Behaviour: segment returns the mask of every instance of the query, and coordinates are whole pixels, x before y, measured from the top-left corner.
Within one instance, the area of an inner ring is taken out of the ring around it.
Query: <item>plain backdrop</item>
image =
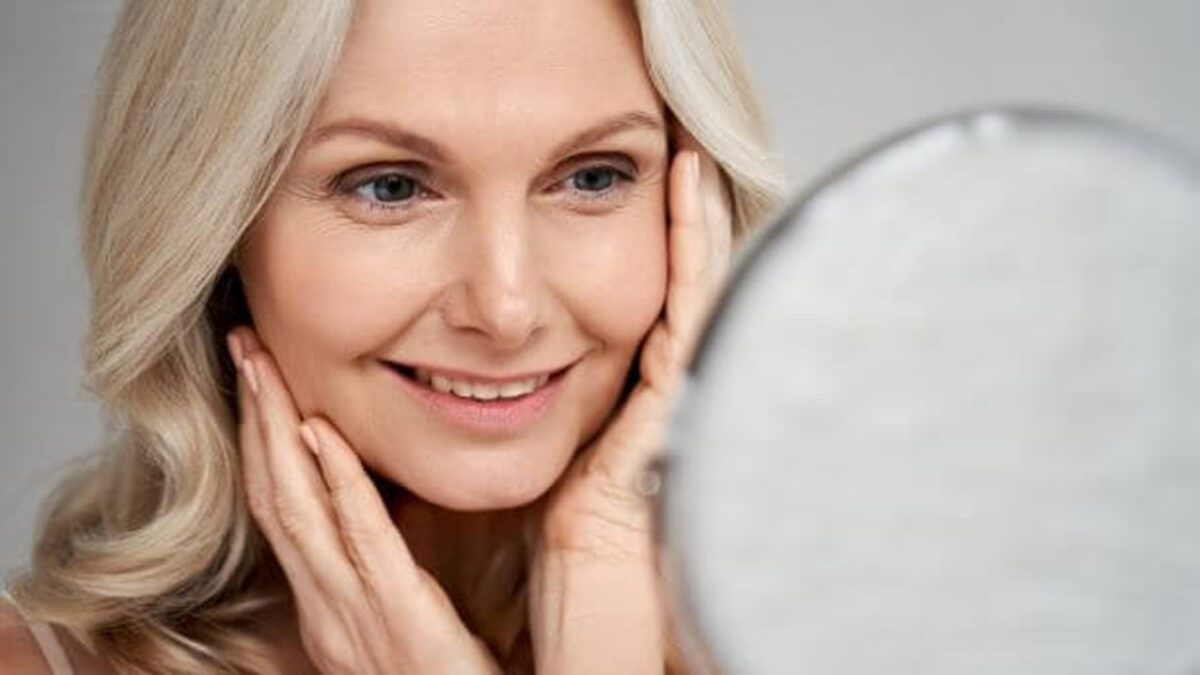
[[[1194,0],[926,0],[884,1],[732,0],[730,7],[765,103],[783,164],[794,187],[805,185],[848,156],[897,129],[948,111],[1000,103],[1058,105],[1097,112],[1147,126],[1200,150],[1200,1]],[[81,147],[92,75],[117,8],[117,0],[0,0],[0,323],[0,571],[25,563],[39,506],[63,463],[96,447],[101,429],[97,404],[81,387],[81,338],[86,316],[86,288],[79,262],[77,209]]]

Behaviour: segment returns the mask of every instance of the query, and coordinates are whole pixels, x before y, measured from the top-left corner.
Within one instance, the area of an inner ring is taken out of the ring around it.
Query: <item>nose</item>
[[[477,216],[470,216],[456,228],[456,234],[451,239],[458,279],[443,312],[447,324],[456,329],[475,332],[485,337],[491,346],[502,349],[514,349],[526,344],[540,325],[539,284],[527,215],[521,204],[478,209]]]

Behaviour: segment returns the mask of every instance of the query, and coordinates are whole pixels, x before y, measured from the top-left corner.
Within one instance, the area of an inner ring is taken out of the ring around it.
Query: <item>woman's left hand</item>
[[[672,398],[713,300],[725,277],[731,250],[731,208],[715,162],[683,131],[668,177],[669,241],[669,277],[664,312],[644,342],[639,365],[641,378],[621,409],[594,442],[580,452],[548,495],[536,535],[530,582],[531,627],[538,673],[663,673],[666,621],[659,583],[657,542],[653,530],[653,506],[641,484],[661,451]]]

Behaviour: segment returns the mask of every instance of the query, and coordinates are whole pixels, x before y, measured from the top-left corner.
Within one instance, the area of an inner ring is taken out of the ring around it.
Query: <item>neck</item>
[[[528,639],[521,639],[527,620],[525,585],[528,574],[528,557],[523,526],[537,505],[498,511],[462,512],[445,509],[405,494],[400,499],[389,501],[392,518],[407,543],[415,561],[433,576],[449,597],[459,616],[473,633],[485,641],[498,659],[507,664],[505,672],[532,672]]]
[[[432,575],[446,592],[462,620],[485,641],[498,657],[512,659],[517,664],[532,657],[520,637],[526,611],[523,586],[527,573],[527,558],[523,538],[523,525],[535,505],[499,511],[461,512],[439,507],[393,487],[380,485],[381,495],[415,562]],[[301,645],[294,606],[289,602],[273,610],[265,635],[275,647],[286,672],[315,673]],[[513,672],[532,672],[531,668],[521,669],[514,666]]]
[[[529,512],[528,508],[472,512],[453,511],[427,502],[409,493],[388,496],[389,512],[416,562],[437,579],[461,613],[474,595],[484,588],[502,587],[517,581],[513,576],[524,573],[523,526]]]

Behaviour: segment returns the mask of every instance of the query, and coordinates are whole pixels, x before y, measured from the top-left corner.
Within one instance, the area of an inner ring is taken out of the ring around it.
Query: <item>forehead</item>
[[[403,120],[406,124],[435,128],[449,125],[496,126],[510,122],[532,127],[541,119],[572,128],[577,123],[563,116],[601,117],[608,113],[658,110],[658,98],[645,69],[636,20],[627,0],[359,0],[352,27],[319,116],[322,120],[351,114]]]

